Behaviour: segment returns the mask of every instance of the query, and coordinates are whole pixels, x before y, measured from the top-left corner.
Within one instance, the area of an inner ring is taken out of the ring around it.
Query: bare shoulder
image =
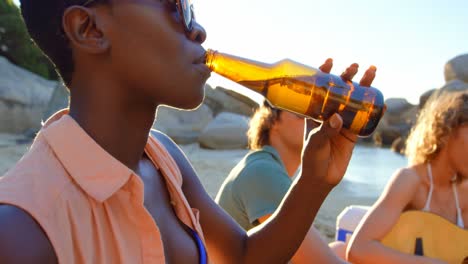
[[[25,211],[17,207],[9,205],[4,205],[0,204],[0,259],[2,263],[48,263],[57,263],[57,259],[53,248],[46,234],[35,220]]]
[[[155,130],[151,130],[151,134],[161,143],[163,144],[178,166],[183,178],[183,183],[182,187],[185,194],[187,198],[190,201],[194,202],[195,200],[199,202],[196,208],[202,208],[208,201],[208,199],[211,203],[211,199],[207,193],[198,177],[196,172],[191,163],[184,153],[174,141],[162,132]]]
[[[172,157],[176,161],[179,166],[181,165],[180,163],[188,162],[186,157],[182,150],[179,147],[170,137],[163,133],[157,130],[152,129],[154,130],[151,130],[151,135],[157,139],[160,143],[164,145],[164,146]]]
[[[180,148],[170,137],[163,133],[159,131],[155,130],[151,130],[152,136],[156,138],[167,150],[176,163],[180,170],[184,179],[184,182],[192,180],[194,178],[198,179],[196,173],[191,164],[189,160],[184,153]]]
[[[421,178],[413,167],[406,167],[398,170],[394,173],[387,186],[390,188],[397,188],[402,191],[403,190],[409,191],[410,190],[416,190],[421,183]]]
[[[418,191],[421,184],[421,179],[414,169],[410,167],[402,168],[396,171],[395,172],[389,181],[379,199],[376,204],[378,207],[393,208],[399,208],[399,210],[404,210],[411,202],[414,198],[414,196]]]

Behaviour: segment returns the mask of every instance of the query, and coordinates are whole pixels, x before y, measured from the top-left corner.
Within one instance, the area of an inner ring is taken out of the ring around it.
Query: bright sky
[[[421,94],[429,89],[441,87],[444,83],[444,65],[450,59],[458,55],[468,53],[468,0],[394,0],[390,1],[376,0],[329,0],[323,1],[309,0],[193,0],[197,19],[207,30],[208,36],[205,47],[265,62],[274,62],[285,58],[289,58],[316,67],[320,66],[325,59],[331,57],[335,60],[333,73],[338,74],[354,61],[360,64],[360,73],[354,78],[358,81],[369,65],[377,65],[378,71],[373,86],[381,90],[386,98],[393,97],[403,97],[416,104]],[[246,91],[238,85],[213,74],[208,83],[215,87],[219,85],[239,91]]]

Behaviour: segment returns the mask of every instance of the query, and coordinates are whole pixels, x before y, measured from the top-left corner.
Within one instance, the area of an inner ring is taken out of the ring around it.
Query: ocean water
[[[358,145],[355,149],[347,171],[343,180],[346,186],[347,184],[350,192],[355,192],[364,196],[374,197],[374,198],[380,195],[388,181],[397,169],[407,166],[407,158],[386,148],[379,148],[368,146],[364,146]]]
[[[327,197],[318,213],[318,220],[327,225],[334,225],[338,215],[348,206],[355,205],[363,205],[370,206],[379,198],[387,183],[397,169],[407,166],[407,158],[394,152],[389,149],[369,146],[358,145],[355,149],[346,173],[343,179],[333,190]]]

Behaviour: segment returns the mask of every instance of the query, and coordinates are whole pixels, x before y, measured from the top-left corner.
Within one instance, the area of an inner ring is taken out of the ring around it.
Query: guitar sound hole
[[[467,257],[463,260],[462,264],[468,264],[468,257]]]
[[[414,255],[420,256],[424,256],[423,243],[423,242],[422,238],[416,238],[415,245]]]

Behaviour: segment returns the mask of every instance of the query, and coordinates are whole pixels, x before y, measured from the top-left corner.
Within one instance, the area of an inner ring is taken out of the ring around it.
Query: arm
[[[190,204],[200,210],[200,217],[211,259],[215,262],[220,263],[284,263],[290,260],[299,247],[310,227],[323,201],[335,185],[340,181],[343,176],[350,158],[354,145],[339,133],[342,123],[340,116],[335,116],[333,127],[328,121],[313,136],[309,135],[305,143],[306,147],[303,153],[303,162],[302,175],[296,179],[288,193],[270,220],[247,233],[211,199],[204,189],[190,163],[178,147],[169,139],[160,133],[158,137],[166,146],[176,161],[184,177],[183,190]]]
[[[358,227],[350,242],[347,253],[347,259],[352,262],[363,263],[406,263],[410,264],[425,263],[441,263],[443,262],[425,257],[411,255],[399,252],[383,245],[380,242],[397,222],[401,214],[410,202],[420,183],[419,177],[408,169],[402,169],[396,173],[385,190],[382,195]]]
[[[292,259],[292,263],[296,264],[309,263],[315,262],[316,263],[331,263],[329,264],[338,263],[346,263],[338,258],[330,249],[326,243],[322,238],[317,230],[312,226],[311,226],[302,243],[297,251],[294,255]],[[259,218],[259,222],[262,223],[266,221],[272,215],[267,215]]]
[[[242,170],[242,177],[237,178],[231,187],[235,199],[241,201],[246,215],[251,223],[263,223],[270,218],[279,205],[291,186],[291,182],[285,170],[280,166],[275,166],[269,162],[263,159],[257,159]],[[317,230],[311,226],[301,245],[291,260],[295,264],[316,262],[317,263],[343,263],[332,251],[321,237]]]
[[[16,207],[9,205],[0,205],[0,263],[12,263],[19,264],[34,263],[49,264],[58,263],[54,250],[46,235],[38,224],[34,220],[31,216],[24,211]]]
[[[250,223],[264,223],[276,210],[291,186],[291,181],[285,170],[277,163],[268,159],[270,156],[263,158],[257,158],[246,166],[242,171],[238,178],[231,184],[231,191],[232,199],[239,201],[242,205],[243,210]],[[315,228],[311,226],[299,249],[292,258],[292,262],[296,264],[303,263],[310,263],[314,261],[318,263],[343,263],[339,259],[330,249]]]
[[[190,163],[182,152],[172,141],[162,134],[158,136],[175,159],[183,175],[184,181],[183,190],[190,204],[200,210],[201,225],[203,226],[207,245],[211,258],[218,263],[284,263],[290,260],[301,244],[313,221],[323,201],[334,186],[340,182],[346,170],[353,151],[356,136],[342,129],[343,122],[340,116],[336,114],[311,133],[309,128],[317,126],[312,121],[306,122],[306,129],[302,159],[302,167],[301,174],[292,185],[279,207],[268,221],[247,233],[211,199],[204,189]],[[365,73],[359,83],[363,86],[370,86],[375,76],[376,67],[371,67]],[[345,81],[350,81],[357,72],[356,66],[350,67],[341,75]],[[330,72],[332,65],[332,61],[328,60],[319,68],[325,72]]]

